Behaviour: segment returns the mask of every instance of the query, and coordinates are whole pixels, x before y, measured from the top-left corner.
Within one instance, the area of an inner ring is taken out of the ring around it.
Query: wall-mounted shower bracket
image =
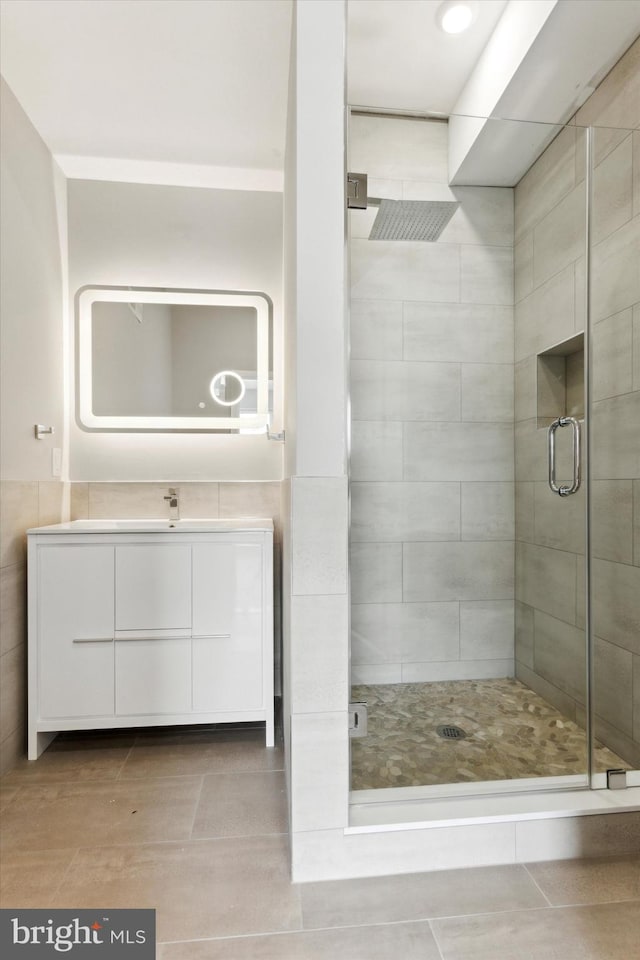
[[[353,738],[366,737],[368,728],[368,719],[367,704],[364,702],[351,702],[349,705],[349,736]]]
[[[627,786],[627,771],[624,769],[609,769],[607,772],[607,789],[625,789]]]
[[[348,173],[347,177],[346,189],[347,209],[367,209],[367,174],[357,173]]]

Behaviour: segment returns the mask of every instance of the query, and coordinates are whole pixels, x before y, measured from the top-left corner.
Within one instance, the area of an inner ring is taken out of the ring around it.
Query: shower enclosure
[[[367,174],[368,207],[349,211],[350,330],[351,700],[367,703],[367,735],[352,739],[351,786],[357,800],[422,797],[515,790],[621,786],[640,783],[640,324],[640,136],[637,131],[460,118],[441,120],[350,111],[347,168]],[[496,150],[452,187],[448,173],[449,130],[472,123]],[[508,165],[499,161],[504,144],[513,144]]]

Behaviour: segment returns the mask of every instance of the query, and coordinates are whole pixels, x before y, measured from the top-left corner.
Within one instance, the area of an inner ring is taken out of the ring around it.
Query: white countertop
[[[260,531],[273,531],[273,521],[269,518],[208,519],[204,518],[175,520],[163,519],[124,519],[78,520],[28,529],[27,534],[96,533],[135,533],[166,532],[172,530],[183,533],[211,532]]]

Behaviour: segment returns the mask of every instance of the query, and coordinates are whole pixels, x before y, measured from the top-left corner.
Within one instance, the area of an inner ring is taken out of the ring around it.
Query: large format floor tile
[[[202,783],[200,776],[167,780],[92,782],[23,786],[3,814],[2,847],[13,850],[47,850],[116,843],[141,843],[156,840],[185,840],[189,838]]]
[[[638,955],[638,945],[640,941],[640,901],[630,901],[625,903],[607,904],[592,906],[554,908],[498,914],[491,914],[433,921],[432,927],[444,960],[551,960],[630,960]]]
[[[195,838],[227,837],[286,833],[288,822],[284,773],[279,771],[266,772],[205,775],[191,835]]]
[[[480,868],[464,871],[441,871],[424,874],[413,874],[305,884],[301,886],[301,892],[304,926],[308,928],[414,920],[456,914],[484,913],[490,910],[515,910],[545,906],[547,902],[525,870],[519,866]]]
[[[73,908],[126,907],[155,908],[157,912],[157,936],[159,941],[187,940],[300,929],[302,925],[298,889],[290,884],[286,837],[267,837],[193,841],[186,843],[159,843],[88,848],[79,850],[63,890],[59,891],[50,906]]]
[[[377,926],[365,926],[220,940],[214,940],[162,945],[159,952],[159,960],[442,960],[428,923],[420,922]]]
[[[555,906],[583,904],[640,899],[640,857],[634,855],[627,858],[608,858],[544,862],[527,865],[527,869],[550,903]]]
[[[264,735],[261,731],[258,737],[253,733],[244,735],[235,735],[228,739],[217,736],[197,738],[197,735],[162,739],[158,737],[139,737],[121,772],[121,778],[172,777],[246,771],[282,770],[284,765],[283,750],[278,747],[267,749],[264,745]]]
[[[76,851],[72,849],[62,850],[28,851],[7,851],[2,853],[2,869],[0,875],[0,896],[2,908],[43,908],[48,906],[54,894],[64,879]]]

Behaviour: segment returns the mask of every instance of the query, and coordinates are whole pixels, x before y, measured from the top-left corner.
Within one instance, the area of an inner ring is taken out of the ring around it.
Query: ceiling
[[[284,153],[292,2],[286,0],[75,0],[1,0],[2,74],[54,155],[73,155],[264,169],[282,169]]]
[[[478,0],[476,20],[468,31],[458,35],[445,34],[438,26],[435,16],[442,0],[350,0],[348,7],[348,101],[353,105],[441,114],[447,116],[451,113],[461,91],[507,4],[507,0]]]
[[[67,176],[271,190],[282,187],[293,0],[0,0],[2,74]],[[543,1],[474,0],[477,16],[467,33],[449,36],[439,29],[435,17],[442,0],[348,0],[348,103],[362,107],[450,115],[479,59],[486,79],[495,86],[501,70],[490,44],[482,61],[483,50],[500,34],[507,52],[518,43],[511,25],[515,12],[538,10]],[[563,103],[544,104],[543,117],[557,123],[579,94],[586,95],[594,71],[611,66],[629,44],[640,21],[640,0],[543,0],[552,11],[544,43],[539,43],[509,89],[521,108],[541,86],[554,96],[561,85],[553,71],[562,68],[573,85]],[[630,23],[620,25],[623,36],[607,37],[628,12]],[[476,70],[471,88],[480,90]]]

